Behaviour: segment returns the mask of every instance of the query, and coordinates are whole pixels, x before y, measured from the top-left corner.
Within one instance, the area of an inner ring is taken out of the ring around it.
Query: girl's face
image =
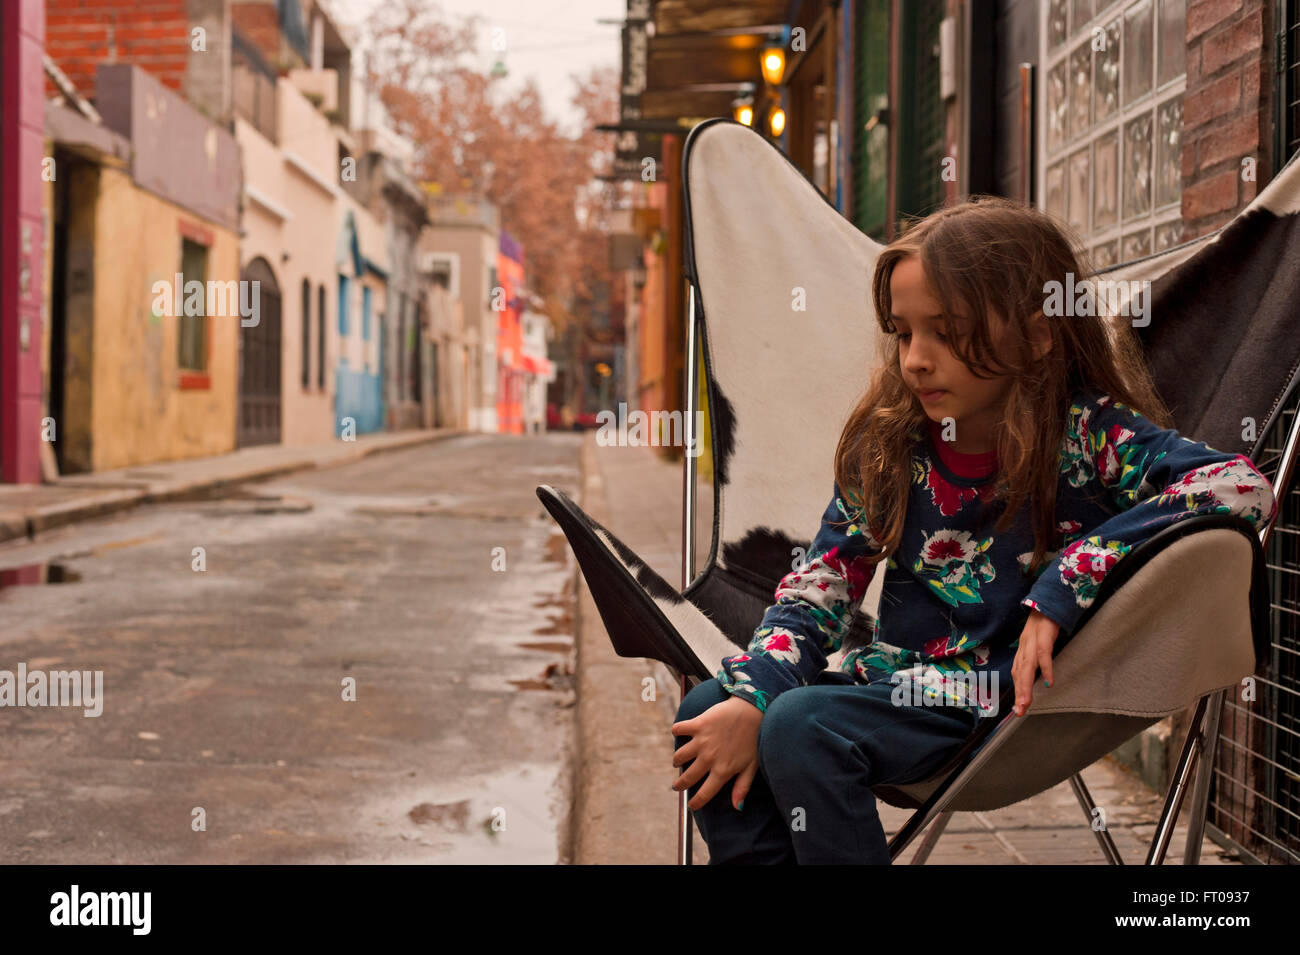
[[[953,450],[963,453],[982,453],[993,449],[993,427],[1000,415],[1013,379],[1005,375],[990,379],[977,377],[955,354],[947,337],[941,304],[934,297],[925,281],[919,257],[914,254],[899,260],[892,271],[890,289],[892,319],[898,329],[900,369],[904,381],[918,397],[928,417],[939,424],[949,417],[955,421],[955,439],[950,443]],[[972,319],[957,317],[956,324],[962,335],[969,334]]]

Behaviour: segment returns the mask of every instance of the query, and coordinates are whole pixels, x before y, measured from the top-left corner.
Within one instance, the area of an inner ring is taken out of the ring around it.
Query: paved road
[[[572,556],[533,492],[540,482],[578,493],[578,435],[542,437],[467,436],[246,487],[221,500],[153,506],[0,549],[0,569],[53,562],[64,582],[0,587],[0,670],[102,670],[104,712],[96,718],[72,708],[0,706],[0,862],[82,863],[337,862],[567,862],[568,753],[572,739]],[[199,547],[207,569],[194,569]],[[354,680],[355,701],[342,698]]]

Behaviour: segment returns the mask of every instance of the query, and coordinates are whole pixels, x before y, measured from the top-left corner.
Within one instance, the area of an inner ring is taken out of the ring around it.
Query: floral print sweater
[[[1109,396],[1090,390],[1075,396],[1060,450],[1056,515],[1064,549],[1047,553],[1045,569],[1032,570],[1033,535],[1029,509],[1023,506],[1006,532],[993,532],[1003,505],[988,508],[980,521],[980,503],[993,493],[995,456],[960,454],[945,445],[933,421],[927,435],[916,432],[907,517],[899,549],[883,562],[885,577],[871,643],[845,653],[840,669],[855,683],[890,682],[909,689],[903,700],[963,707],[984,716],[995,714],[999,693],[1012,685],[1010,670],[1025,621],[1036,608],[1069,633],[1096,598],[1101,581],[1132,548],[1165,527],[1193,515],[1238,514],[1262,531],[1278,509],[1270,483],[1245,455],[1224,453],[1160,427]],[[796,567],[781,580],[746,652],[724,659],[718,677],[724,689],[764,710],[780,692],[809,683],[827,667],[827,654],[838,651],[876,570],[865,558],[881,549],[836,483],[816,537]]]

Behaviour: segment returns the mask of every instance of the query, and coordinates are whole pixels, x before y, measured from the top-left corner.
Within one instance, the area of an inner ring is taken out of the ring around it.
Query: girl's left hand
[[[1059,624],[1037,610],[1032,610],[1020,637],[1018,648],[1011,671],[1015,689],[1014,714],[1022,717],[1032,701],[1033,685],[1040,666],[1048,687],[1052,684],[1053,677],[1052,664],[1052,649],[1059,634]]]

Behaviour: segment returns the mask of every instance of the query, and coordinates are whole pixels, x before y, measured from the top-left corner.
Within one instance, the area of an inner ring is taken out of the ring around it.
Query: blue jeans
[[[712,863],[890,864],[887,842],[871,788],[875,784],[916,782],[927,778],[948,760],[977,726],[977,715],[953,706],[896,706],[892,703],[893,683],[857,684],[840,671],[823,671],[814,684],[784,691],[770,703],[759,727],[759,768],[740,812],[731,805],[733,776],[708,804],[693,813]],[[691,719],[730,697],[715,678],[700,683],[687,694],[677,713],[677,721]],[[693,799],[707,775],[688,790]],[[674,747],[679,748],[691,738],[677,735]]]

